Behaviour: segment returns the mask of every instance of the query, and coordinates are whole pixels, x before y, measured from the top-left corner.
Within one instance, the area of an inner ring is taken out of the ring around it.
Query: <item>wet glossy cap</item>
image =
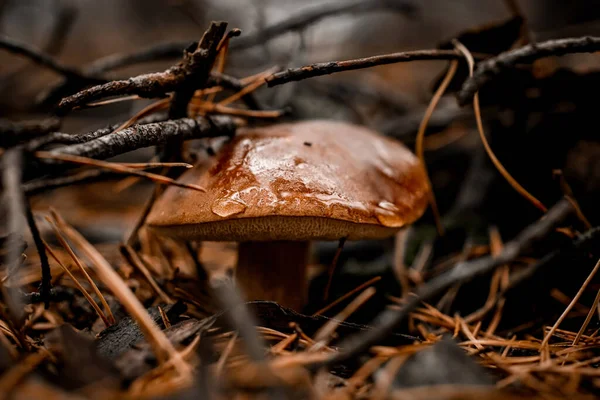
[[[187,171],[179,180],[205,187],[206,193],[170,186],[156,203],[147,221],[149,226],[167,235],[187,239],[222,241],[304,240],[369,239],[388,237],[405,225],[410,224],[422,215],[427,205],[429,188],[424,169],[418,159],[403,145],[363,127],[346,123],[316,120],[289,124],[281,124],[263,128],[241,130],[233,140],[223,146],[211,161]]]

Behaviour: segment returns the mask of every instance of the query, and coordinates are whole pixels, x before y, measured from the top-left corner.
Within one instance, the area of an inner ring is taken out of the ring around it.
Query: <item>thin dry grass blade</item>
[[[93,308],[104,323],[106,327],[109,327],[111,324],[101,309],[88,292],[80,283],[77,279],[72,273],[60,260],[49,245],[44,241],[44,245],[46,249],[50,255],[59,265],[63,270],[71,279],[78,289],[83,295]]]
[[[458,66],[458,60],[452,60],[450,64],[449,68],[441,84],[437,89],[428,106],[419,127],[416,140],[415,152],[424,167],[427,171],[424,154],[424,139],[427,126],[432,114],[448,86],[454,76]],[[441,221],[433,188],[430,191],[429,200],[432,210],[439,235],[443,235],[444,231]],[[427,172],[428,183],[431,187],[431,181]]]
[[[263,77],[259,77],[256,81],[252,82],[236,93],[221,101],[218,104],[222,106],[232,103],[240,99],[244,96],[256,90],[260,87],[267,83]]]
[[[147,269],[145,264],[143,260],[139,257],[137,253],[130,245],[124,245],[121,247],[131,261],[134,267],[139,271],[159,297],[168,304],[173,304],[174,302],[160,287],[153,277],[149,270]]]
[[[61,231],[55,222],[48,217],[46,219],[50,224],[54,231],[57,238],[63,247],[67,252],[78,268],[90,285],[95,294],[97,295],[101,302],[105,310],[107,318],[111,325],[115,323],[115,319],[109,306],[106,300],[97,286],[93,280],[87,272],[81,261],[74,252],[71,247],[64,238]]]
[[[597,272],[600,268],[600,258],[584,282],[571,302],[567,307],[563,313],[556,322],[546,335],[543,340],[541,346],[543,348],[547,346],[550,339],[554,334],[558,327],[564,320],[583,294],[585,290],[589,284],[593,279]]]
[[[171,100],[171,96],[160,100],[149,105],[145,107],[134,115],[129,119],[115,129],[112,133],[118,132],[131,126],[141,119],[153,113],[158,111],[167,109]]]
[[[315,345],[310,349],[314,351],[314,350],[321,347],[320,345],[326,345],[330,339],[331,335],[335,332],[340,323],[344,321],[370,298],[374,295],[376,291],[374,287],[369,287],[358,296],[347,306],[339,313],[325,324],[315,333],[314,337]]]
[[[381,276],[377,276],[363,283],[337,299],[328,305],[314,313],[312,316],[322,315],[329,310],[341,302],[345,300],[357,292],[375,283],[380,280],[381,280]]]
[[[159,363],[163,363],[168,361],[172,362],[175,369],[181,376],[189,376],[191,371],[189,366],[180,356],[164,333],[158,327],[152,319],[144,307],[122,279],[106,260],[82,235],[69,225],[59,216],[54,211],[53,216],[57,224],[71,241],[76,244],[95,266],[97,274],[102,281],[118,299],[131,316],[138,324],[149,344],[151,345]]]
[[[201,192],[205,192],[205,189],[197,185],[181,183],[164,176],[152,173],[141,171],[124,166],[117,163],[113,163],[79,156],[63,154],[58,154],[42,151],[35,152],[35,157],[46,159],[50,159],[97,167],[121,173],[139,176],[148,179],[152,180],[158,183],[196,190]]]

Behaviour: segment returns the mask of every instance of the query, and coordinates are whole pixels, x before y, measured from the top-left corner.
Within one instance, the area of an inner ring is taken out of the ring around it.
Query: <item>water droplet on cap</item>
[[[223,198],[217,200],[211,207],[212,212],[217,215],[224,218],[243,213],[247,209],[246,205],[240,202],[227,198]]]
[[[388,201],[382,201],[377,205],[381,208],[385,210],[395,212],[399,211],[398,207],[392,203]]]
[[[400,227],[404,225],[404,220],[396,214],[388,211],[382,210],[377,210],[375,214],[378,221],[383,225],[387,227]]]

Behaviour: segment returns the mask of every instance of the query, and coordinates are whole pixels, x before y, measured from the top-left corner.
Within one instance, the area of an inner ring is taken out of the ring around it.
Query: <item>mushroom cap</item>
[[[413,222],[423,214],[428,203],[429,186],[425,171],[419,160],[402,144],[363,127],[341,122],[315,120],[250,129],[240,129],[235,137],[221,148],[215,157],[187,171],[181,176],[180,181],[200,185],[206,189],[206,193],[173,186],[168,187],[156,203],[147,220],[147,225],[163,234],[189,240],[231,241],[312,240],[336,240],[346,236],[349,240],[385,238],[392,235],[402,227]]]

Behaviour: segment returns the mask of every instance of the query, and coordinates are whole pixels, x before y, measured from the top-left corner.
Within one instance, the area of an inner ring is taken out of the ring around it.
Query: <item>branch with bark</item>
[[[146,147],[163,144],[171,140],[187,140],[207,137],[234,136],[237,125],[232,118],[224,116],[214,116],[209,118],[205,117],[187,118],[134,126],[114,133],[103,135],[86,142],[60,147],[52,150],[51,153],[72,155],[100,159],[107,159],[131,151]]]
[[[51,70],[61,75],[67,79],[89,84],[104,82],[104,79],[83,73],[74,68],[66,66],[57,61],[51,56],[44,52],[27,44],[6,36],[0,36],[0,49],[8,51],[14,54],[28,58],[35,63]]]
[[[377,66],[404,62],[428,60],[455,60],[464,58],[459,51],[451,50],[446,50],[433,49],[429,50],[419,50],[386,54],[363,58],[340,61],[333,61],[318,63],[296,68],[291,68],[281,72],[275,73],[266,79],[268,86],[271,87],[294,81],[331,74],[339,72],[369,68]]]
[[[92,101],[112,96],[133,95],[148,98],[163,97],[167,93],[171,92],[193,94],[195,90],[204,88],[216,56],[216,49],[221,39],[225,33],[226,23],[221,22],[212,24],[196,47],[191,46],[185,50],[182,62],[162,72],[145,74],[123,80],[112,81],[104,84],[91,87],[64,99],[59,103],[57,113],[64,114],[76,107],[84,105]],[[187,104],[183,99],[174,101],[174,107],[179,108],[179,102]]]
[[[587,36],[586,37],[551,40],[539,43],[535,43],[513,50],[502,53],[495,57],[486,60],[480,63],[477,68],[472,77],[465,81],[458,95],[459,105],[465,105],[471,102],[475,93],[479,91],[483,86],[503,72],[513,67],[518,64],[527,63],[531,63],[541,58],[553,56],[561,56],[576,53],[588,53],[600,51],[600,38]]]

